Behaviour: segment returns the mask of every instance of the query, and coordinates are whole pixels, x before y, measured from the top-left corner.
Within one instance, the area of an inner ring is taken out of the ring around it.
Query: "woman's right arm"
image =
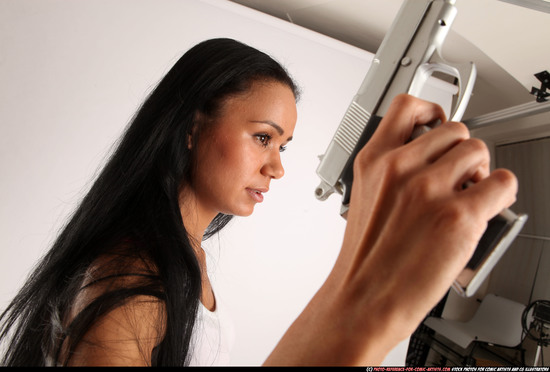
[[[413,332],[426,315],[444,295],[470,258],[490,219],[515,201],[517,182],[513,174],[505,170],[489,171],[489,153],[482,141],[469,138],[469,132],[463,124],[446,122],[442,109],[437,105],[405,95],[397,96],[372,138],[357,156],[354,165],[354,180],[343,245],[334,267],[325,282],[302,313],[291,326],[266,361],[266,365],[376,365],[382,362],[388,352]],[[415,126],[430,123],[440,119],[443,124],[413,141],[407,142]],[[476,183],[464,190],[462,185],[470,179]]]

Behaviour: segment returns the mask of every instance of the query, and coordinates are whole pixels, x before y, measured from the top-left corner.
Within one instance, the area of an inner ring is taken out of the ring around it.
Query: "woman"
[[[76,362],[72,356],[82,339],[104,315],[135,298],[148,300],[146,308],[158,315],[156,323],[159,341],[152,360],[149,352],[144,358],[151,364],[180,365],[189,357],[189,344],[201,294],[207,306],[212,307],[213,300],[207,289],[202,290],[201,272],[204,279],[204,258],[200,245],[201,241],[221,229],[232,216],[221,213],[212,216],[209,208],[206,214],[209,221],[193,218],[203,214],[201,199],[192,195],[191,189],[205,193],[204,174],[199,166],[210,162],[204,155],[215,145],[199,146],[199,141],[221,112],[224,102],[233,96],[248,92],[253,82],[277,81],[296,94],[296,87],[284,70],[268,56],[242,44],[229,40],[220,39],[205,42],[189,50],[167,74],[140,108],[112,157],[52,248],[4,315],[5,333],[13,324],[15,336],[3,362],[10,365],[68,364]],[[261,149],[272,147],[266,133],[272,131],[268,124],[255,138]],[[254,198],[260,198],[268,182],[262,180],[250,185]],[[274,177],[280,172],[275,164]]]
[[[187,52],[172,68],[141,107],[108,164],[51,249],[2,317],[2,339],[13,336],[3,362],[8,365],[179,365],[216,361],[200,360],[202,319],[198,312],[218,310],[209,282],[201,242],[222,228],[233,215],[249,216],[268,190],[271,180],[284,176],[280,153],[291,139],[296,120],[297,87],[282,67],[263,53],[232,40],[218,39],[201,43]],[[515,178],[507,171],[488,172],[488,153],[480,141],[469,139],[467,129],[460,123],[445,124],[405,146],[414,126],[445,119],[440,107],[406,96],[399,96],[368,145],[359,154],[354,165],[355,179],[342,252],[326,281],[268,358],[265,364],[359,364],[370,365],[380,363],[388,351],[411,332],[444,293],[466,263],[484,229],[485,222],[514,200]],[[460,186],[469,178],[479,182],[464,191]],[[420,270],[435,265],[437,269],[430,273]]]

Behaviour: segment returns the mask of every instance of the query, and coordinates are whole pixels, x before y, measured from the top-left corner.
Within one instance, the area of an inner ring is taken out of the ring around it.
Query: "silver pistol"
[[[451,64],[441,57],[441,47],[449,31],[457,12],[454,0],[405,0],[378,50],[368,71],[357,93],[353,98],[324,155],[320,157],[321,161],[316,171],[321,180],[314,193],[319,200],[324,200],[333,193],[342,194],[342,204],[340,213],[345,219],[348,211],[353,177],[353,163],[356,155],[372,136],[394,97],[402,93],[418,96],[426,82],[434,73],[451,77],[457,86],[457,93],[454,98],[449,120],[460,121],[470,99],[476,76],[476,69],[474,63]],[[526,215],[517,215],[507,208],[490,221],[488,227],[468,265],[454,283],[453,288],[464,297],[474,294],[519,232],[527,219]]]

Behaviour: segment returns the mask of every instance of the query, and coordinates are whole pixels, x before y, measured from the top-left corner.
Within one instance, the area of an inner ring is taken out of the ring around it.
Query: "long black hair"
[[[276,81],[288,85],[298,99],[298,89],[283,67],[263,52],[231,39],[211,39],[196,45],[181,57],[142,104],[122,137],[118,146],[88,193],[83,199],[52,246],[30,275],[26,283],[1,316],[0,338],[6,349],[1,363],[12,366],[66,365],[77,344],[95,321],[133,296],[142,295],[154,296],[164,303],[165,325],[162,342],[154,349],[152,365],[184,365],[188,361],[189,345],[201,293],[200,269],[182,219],[178,199],[182,186],[190,182],[193,166],[193,146],[188,146],[189,136],[199,136],[201,127],[196,122],[197,113],[207,117],[215,117],[226,97],[248,91],[253,82],[260,80]],[[115,286],[94,300],[68,325],[64,322],[92,264],[105,253],[118,257],[109,268],[98,274],[97,281],[113,274],[113,266],[117,268],[115,275],[133,275],[138,278],[128,286]],[[229,223],[231,216],[219,214],[204,233],[205,240]],[[143,258],[153,268],[136,274],[125,263],[130,258]],[[60,359],[62,344],[68,351]]]

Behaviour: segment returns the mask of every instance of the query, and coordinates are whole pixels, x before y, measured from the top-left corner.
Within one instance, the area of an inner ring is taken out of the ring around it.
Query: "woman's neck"
[[[205,307],[212,312],[215,308],[215,299],[207,272],[206,255],[201,244],[206,229],[215,217],[217,213],[203,209],[194,197],[194,193],[187,191],[190,189],[184,189],[180,194],[179,203],[182,220],[188,235],[189,240],[195,253],[201,272],[201,280],[202,284],[201,301]]]
[[[181,191],[179,197],[179,205],[183,223],[191,241],[191,243],[200,248],[201,243],[206,229],[217,215],[216,211],[207,208],[200,203],[191,187],[184,187]]]

